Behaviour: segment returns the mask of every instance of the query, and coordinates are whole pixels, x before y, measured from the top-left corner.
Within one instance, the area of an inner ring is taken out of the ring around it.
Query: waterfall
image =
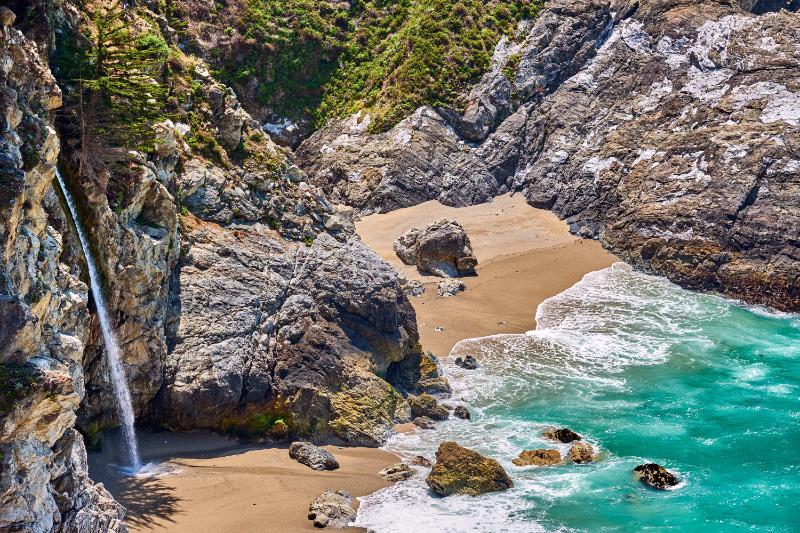
[[[100,285],[98,272],[90,251],[87,238],[80,222],[74,202],[57,167],[55,173],[77,231],[88,268],[91,286],[106,350],[108,364],[117,404],[118,413],[122,423],[122,432],[131,470],[136,473],[140,470],[141,466],[135,432],[133,411],[131,398],[120,356],[120,349],[111,323],[103,293]]]

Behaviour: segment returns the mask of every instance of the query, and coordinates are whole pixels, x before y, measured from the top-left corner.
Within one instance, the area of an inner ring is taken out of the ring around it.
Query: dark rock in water
[[[289,450],[289,456],[302,464],[316,470],[334,470],[339,468],[338,461],[330,452],[308,442],[297,441],[291,444]]]
[[[455,277],[473,273],[478,262],[472,251],[469,239],[461,226],[455,221],[443,219],[429,225],[425,229],[413,228],[399,237],[394,244],[394,251],[403,262],[410,265],[415,265],[421,270],[442,277]]]
[[[380,471],[379,475],[383,478],[393,483],[405,480],[409,478],[414,474],[414,470],[404,463],[397,463],[386,468]]]
[[[543,436],[547,439],[564,443],[568,443],[581,440],[582,436],[567,428],[563,428],[559,429],[554,427],[549,427],[543,431]]]
[[[456,358],[455,363],[459,367],[470,370],[476,369],[478,365],[477,361],[472,355],[468,355],[463,358],[459,357]]]
[[[647,463],[635,467],[634,472],[642,482],[654,488],[661,490],[665,490],[680,483],[677,477],[662,466],[654,463]]]
[[[453,415],[457,418],[464,419],[468,420],[471,419],[471,415],[469,411],[466,407],[462,406],[456,406],[454,410]]]
[[[588,443],[577,441],[572,446],[570,450],[570,457],[573,462],[578,464],[594,462],[596,458],[593,447]]]
[[[562,459],[559,451],[554,449],[538,449],[534,450],[526,450],[521,452],[518,457],[512,460],[512,463],[518,466],[548,466],[560,463]]]
[[[435,424],[433,420],[426,416],[415,417],[412,423],[422,429],[435,429]]]
[[[439,405],[435,398],[425,393],[418,396],[408,396],[407,401],[411,409],[412,416],[419,417],[424,416],[434,420],[445,420],[449,418],[449,411],[443,406]]]
[[[349,492],[342,490],[338,491],[325,491],[310,504],[308,515],[308,519],[314,521],[314,527],[321,528],[331,527],[332,528],[345,528],[356,519],[356,512],[353,508],[352,503],[352,496]]]
[[[411,460],[412,465],[424,467],[428,468],[432,466],[432,462],[424,456],[418,455]]]
[[[439,447],[436,453],[436,462],[426,480],[429,487],[438,495],[445,496],[456,494],[475,496],[490,492],[505,490],[514,485],[503,468],[496,460],[484,457],[476,452],[462,447],[454,442],[444,442]]]

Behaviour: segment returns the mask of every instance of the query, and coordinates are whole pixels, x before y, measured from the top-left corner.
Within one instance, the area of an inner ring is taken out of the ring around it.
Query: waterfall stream
[[[122,425],[122,432],[130,469],[135,475],[141,468],[141,462],[139,456],[134,425],[134,415],[130,393],[121,361],[120,350],[113,327],[111,323],[102,289],[100,285],[99,275],[91,253],[87,238],[80,222],[74,202],[57,167],[55,173],[77,231],[88,268],[91,286],[106,350],[107,360],[117,404],[118,412]]]

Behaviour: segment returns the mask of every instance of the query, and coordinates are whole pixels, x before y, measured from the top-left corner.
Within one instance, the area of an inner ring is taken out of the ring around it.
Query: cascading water
[[[119,346],[111,324],[104,296],[100,286],[98,272],[90,251],[87,238],[80,222],[74,202],[57,167],[55,173],[75,226],[88,267],[91,287],[93,293],[106,350],[108,364],[117,404],[118,411],[122,424],[122,431],[130,468],[134,474],[139,472],[141,466],[134,426],[134,417],[130,393],[122,366]]]

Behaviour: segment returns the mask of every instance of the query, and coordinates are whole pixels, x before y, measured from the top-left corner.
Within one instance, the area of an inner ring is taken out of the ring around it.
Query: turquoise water
[[[426,490],[423,470],[419,476],[364,499],[358,522],[379,532],[480,531],[800,531],[800,465],[800,318],[742,306],[720,297],[687,292],[662,279],[637,273],[620,264],[590,275],[574,287],[542,304],[537,313],[538,330],[525,335],[504,335],[462,342],[444,364],[455,391],[453,403],[465,403],[473,413],[472,421],[453,420],[440,424],[437,430],[395,436],[387,447],[405,457],[420,453],[432,457],[439,442],[449,439],[500,460],[516,484],[510,491],[477,497],[436,498]],[[522,469],[510,462],[523,448],[556,447],[568,454],[568,445],[555,445],[539,437],[543,428],[549,425],[568,426],[583,435],[602,455],[596,464]],[[631,469],[644,461],[661,463],[681,477],[681,486],[671,491],[651,490],[634,479]],[[450,363],[456,354],[475,354],[482,366],[475,372],[463,371]]]

